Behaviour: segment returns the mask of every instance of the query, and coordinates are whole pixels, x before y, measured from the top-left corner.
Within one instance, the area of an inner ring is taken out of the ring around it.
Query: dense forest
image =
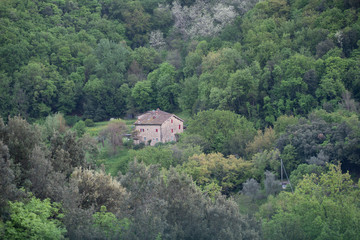
[[[353,0],[112,0],[2,0],[0,6],[0,239],[319,239],[359,239],[360,229],[360,105],[360,1]],[[121,120],[99,123],[113,118],[130,119],[139,114],[156,108],[178,114],[185,119],[186,131],[179,136],[179,141],[148,147],[122,138],[123,134],[133,134],[130,122]],[[106,168],[115,156],[117,163],[115,170]],[[280,179],[283,168],[287,186],[282,189]]]

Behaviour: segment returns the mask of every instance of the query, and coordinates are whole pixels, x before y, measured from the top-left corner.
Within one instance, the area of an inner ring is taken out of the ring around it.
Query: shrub
[[[91,127],[95,126],[95,124],[93,120],[91,119],[86,119],[85,122],[85,126],[87,127]]]

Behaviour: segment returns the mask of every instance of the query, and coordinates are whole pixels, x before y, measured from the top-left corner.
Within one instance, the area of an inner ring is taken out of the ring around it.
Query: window
[[[173,129],[171,129],[171,133],[173,133]]]
[[[158,132],[158,129],[156,129],[156,132]]]
[[[171,123],[173,123],[173,119],[171,119]]]
[[[179,125],[179,129],[181,129],[181,125]]]
[[[156,138],[157,143],[158,142],[158,138]]]
[[[146,141],[146,137],[144,137],[144,141]]]

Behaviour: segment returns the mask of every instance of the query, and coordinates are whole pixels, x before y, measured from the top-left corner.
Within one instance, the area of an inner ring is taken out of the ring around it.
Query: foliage
[[[146,147],[142,149],[138,150],[130,150],[129,153],[128,162],[130,162],[136,159],[138,162],[142,162],[146,164],[147,165],[153,164],[157,164],[162,167],[167,168],[168,168],[173,165],[174,161],[171,149],[170,149],[166,147],[159,146],[157,147]]]
[[[123,145],[123,134],[125,134],[127,130],[127,128],[125,122],[121,120],[112,120],[107,124],[106,128],[102,130],[99,134],[99,138],[103,145],[104,147],[104,141],[108,139],[108,141],[112,147],[112,151],[114,155],[117,151],[117,148]]]
[[[16,188],[15,179],[15,175],[11,167],[11,163],[8,149],[6,145],[5,146],[1,140],[0,143],[0,176],[1,174],[0,183],[0,214],[3,212],[9,200],[15,200],[20,194],[19,190]]]
[[[86,155],[85,146],[86,143],[80,138],[77,138],[76,134],[70,130],[67,130],[63,135],[57,132],[56,131],[50,140],[50,144],[49,148],[50,152],[50,159],[51,163],[55,170],[64,173],[68,178],[75,167],[85,166],[87,164],[85,160]]]
[[[253,164],[253,170],[252,168],[253,177],[259,181],[261,182],[262,181],[264,172],[269,171],[276,173],[278,173],[280,169],[280,153],[278,149],[277,149],[269,151],[267,150],[253,155],[251,160]]]
[[[176,144],[170,147],[170,148],[172,152],[172,156],[174,160],[174,166],[183,164],[183,163],[187,162],[190,157],[196,154],[198,154],[198,155],[202,153],[201,148],[201,147],[197,145],[193,146],[184,144]]]
[[[154,99],[157,106],[165,111],[172,112],[177,109],[178,105],[177,100],[179,93],[179,88],[176,82],[176,72],[174,66],[166,62],[158,66],[160,67],[149,74],[147,79],[151,82],[151,86],[153,91],[155,95]]]
[[[107,210],[105,206],[101,206],[101,208],[99,212],[94,213],[93,217],[94,219],[94,223],[93,228],[98,229],[97,231],[106,239],[122,239],[123,232],[127,230],[128,230],[130,222],[129,220],[125,218],[120,220],[118,220],[114,214],[105,210]]]
[[[200,111],[213,109],[234,111],[251,119],[257,127],[272,126],[281,115],[304,116],[323,104],[335,107],[346,91],[353,95],[355,100],[359,100],[359,88],[358,42],[360,34],[356,15],[359,5],[351,1],[329,3],[302,1],[287,2],[270,0],[222,1],[185,0],[181,1],[129,1],[97,0],[86,2],[78,0],[69,3],[62,1],[34,3],[30,1],[21,3],[16,0],[7,0],[1,9],[2,35],[0,39],[0,115],[5,118],[19,114],[30,120],[41,118],[57,112],[73,116],[81,116],[98,121],[113,117],[123,117],[128,113],[132,114],[159,107],[167,111],[183,110],[194,114]],[[152,82],[151,86],[143,83],[146,78]],[[76,122],[67,122],[72,126]]]
[[[98,212],[101,208],[101,206],[106,206],[110,212],[115,213],[121,211],[121,207],[126,199],[127,195],[126,189],[117,181],[103,171],[97,172],[90,170],[80,168],[76,168],[71,176],[71,180],[77,186],[80,196],[80,207],[86,209],[92,207],[94,207]]]
[[[32,192],[38,198],[62,203],[67,233],[61,232],[60,236],[72,239],[101,239],[108,238],[143,239],[256,239],[261,237],[259,225],[251,219],[239,214],[238,210],[253,214],[257,209],[259,194],[257,182],[270,194],[277,194],[280,157],[296,186],[295,194],[281,193],[276,197],[270,196],[260,212],[266,239],[350,239],[358,237],[358,206],[354,200],[358,189],[354,187],[333,194],[322,190],[348,182],[347,176],[326,186],[324,164],[340,162],[355,178],[359,171],[359,148],[360,50],[359,1],[255,0],[214,1],[172,0],[113,0],[33,1],[5,0],[0,7],[0,117],[0,143],[1,187],[0,238],[6,233],[6,222],[11,220],[9,200],[13,203],[23,195],[21,189]],[[91,128],[83,126],[107,119],[132,116],[157,107],[170,112],[190,114],[187,128],[177,144],[134,151],[142,145],[135,146],[130,159],[127,148],[113,155],[121,146],[121,135],[128,129],[124,124],[107,128],[107,122],[97,123]],[[98,168],[102,163],[114,176],[120,169],[122,185],[102,172],[95,172],[86,168],[96,168],[94,158],[97,152],[95,137],[105,145],[97,159]],[[98,177],[108,190],[115,186],[129,194],[114,200],[97,186],[92,190],[92,184]],[[239,194],[239,206],[219,195],[219,189],[228,193],[240,189],[252,197]],[[205,175],[196,182],[204,181],[201,190],[184,174],[172,169],[175,165],[194,176]],[[76,179],[71,175],[76,167],[82,167]],[[135,157],[147,164],[131,163]],[[303,178],[308,172],[318,175]],[[67,130],[72,125],[77,133]],[[102,205],[111,211],[100,210]]]
[[[86,119],[85,122],[86,127],[94,127],[95,125],[95,124],[92,119]]]
[[[13,118],[9,118],[6,126],[1,119],[0,120],[0,138],[7,147],[8,148],[8,152],[14,164],[12,168],[15,173],[16,171],[16,180],[17,186],[23,186],[27,185],[26,177],[27,173],[30,168],[31,161],[29,161],[29,157],[35,146],[40,144],[41,137],[41,133],[39,129],[34,125],[29,124],[28,122],[20,117],[15,117]]]
[[[275,174],[269,171],[266,171],[265,174],[264,186],[266,194],[269,195],[274,195],[281,191],[281,183],[280,181],[275,179]]]
[[[259,129],[257,134],[251,142],[247,144],[246,150],[248,154],[252,155],[256,153],[261,152],[265,150],[271,150],[273,147],[276,140],[275,131],[270,127],[271,128],[266,128],[263,133],[261,130],[260,131]]]
[[[62,214],[59,213],[60,205],[56,203],[51,203],[48,199],[42,200],[32,197],[26,202],[9,202],[10,210],[10,220],[5,222],[5,239],[37,239],[41,238],[46,239],[64,239],[64,235],[66,231],[61,222]]]
[[[274,124],[274,130],[278,136],[284,133],[285,132],[287,127],[293,125],[297,124],[299,120],[299,119],[293,116],[288,116],[284,115],[279,117],[278,117],[275,123]]]
[[[328,165],[329,171],[318,176],[314,174],[307,175],[299,183],[297,188],[294,193],[284,192],[280,193],[276,198],[269,199],[269,203],[261,208],[260,215],[263,220],[263,224],[264,234],[266,238],[287,239],[335,239],[342,238],[353,239],[357,237],[358,230],[359,215],[360,211],[357,203],[357,199],[359,194],[359,190],[353,187],[353,183],[348,173],[343,174],[339,166],[332,165]]]
[[[212,199],[205,195],[186,174],[179,173],[173,168],[160,172],[157,166],[151,165],[149,167],[135,161],[130,164],[128,172],[120,177],[121,184],[131,192],[129,202],[132,215],[136,216],[130,226],[129,237],[145,238],[144,237],[156,238],[160,233],[163,239],[185,238],[188,239],[217,239],[221,238],[232,239],[260,239],[258,223],[251,218],[245,217],[240,214],[236,205],[231,199],[227,199],[223,196],[217,195]]]
[[[153,98],[152,93],[153,95],[153,90],[151,87],[151,82],[149,81],[139,81],[141,82],[137,82],[133,89],[132,88],[131,96],[136,105],[140,111],[144,111],[153,107]]]
[[[182,167],[186,173],[188,173],[194,180],[199,185],[205,188],[205,186],[210,184],[213,182],[217,183],[222,189],[222,193],[228,194],[239,189],[242,183],[248,179],[250,175],[250,170],[252,166],[252,162],[247,162],[240,158],[236,158],[235,156],[231,155],[227,157],[223,157],[222,153],[214,153],[206,155],[205,154],[195,155],[189,158],[188,162],[184,163]]]
[[[258,182],[255,179],[251,178],[252,179],[248,179],[244,184],[243,182],[243,188],[241,192],[241,193],[250,197],[253,201],[259,196],[260,186]]]
[[[84,134],[86,130],[85,131],[86,126],[84,121],[81,120],[79,121],[73,126],[73,130],[75,130],[75,131],[79,137],[82,137]]]
[[[42,132],[44,139],[49,140],[55,132],[59,132],[59,133],[63,134],[67,129],[66,121],[63,115],[64,114],[58,113],[56,114],[47,116],[44,123],[42,124],[41,125]]]
[[[247,121],[245,118],[238,115],[229,111],[211,110],[200,112],[189,122],[187,130],[190,134],[197,134],[201,136],[205,141],[209,143],[209,149],[204,149],[205,152],[215,151],[216,152],[225,152],[226,145],[229,144],[234,136],[238,138],[241,136],[242,137],[239,148],[240,147],[245,148],[245,144],[250,140],[251,140],[255,133],[255,130],[251,122]],[[236,152],[240,154],[243,152],[240,152],[241,148]],[[236,135],[239,134],[240,136]]]
[[[293,187],[296,187],[301,180],[307,175],[315,174],[318,176],[323,173],[325,169],[323,167],[312,164],[300,164],[297,168],[296,170],[292,171],[291,175],[290,176],[290,181]]]
[[[328,159],[331,164],[339,161],[343,162],[346,168],[353,166],[357,168],[358,157],[354,155],[358,152],[358,138],[359,134],[357,130],[359,123],[358,117],[347,117],[338,115],[334,113],[335,114],[321,114],[321,119],[317,116],[310,115],[308,120],[302,120],[298,122],[298,124],[288,127],[285,134],[282,135],[277,141],[277,145],[282,153],[282,157],[289,171],[295,169],[297,164],[303,163],[312,157],[319,157],[320,152],[326,156],[324,159]]]

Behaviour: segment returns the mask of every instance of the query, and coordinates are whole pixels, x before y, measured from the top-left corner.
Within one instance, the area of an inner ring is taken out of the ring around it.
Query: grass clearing
[[[108,122],[109,121],[105,121],[101,122],[97,122],[96,121],[95,126],[91,127],[86,127],[86,133],[87,133],[91,136],[95,137],[98,136],[101,131],[102,130],[107,126]]]
[[[99,142],[98,146],[99,150],[99,154],[95,163],[99,166],[103,164],[106,172],[111,174],[112,176],[116,176],[119,170],[124,173],[126,171],[128,163],[128,154],[129,150],[124,147],[118,150],[118,152],[114,154],[112,153],[112,149],[109,143],[106,140],[104,148]],[[101,122],[96,122],[94,127],[86,127],[86,133],[95,138],[98,136],[101,131],[107,127],[109,121],[105,121]],[[123,120],[128,128],[128,133],[131,133],[132,129],[135,119],[130,119],[128,120]]]
[[[101,122],[97,122],[96,121],[95,126],[91,127],[86,127],[86,134],[87,132],[90,136],[97,137],[102,130],[108,125],[109,121],[103,121]],[[126,119],[128,120],[123,120],[128,128],[128,133],[131,133],[133,124],[137,120],[133,119]]]

